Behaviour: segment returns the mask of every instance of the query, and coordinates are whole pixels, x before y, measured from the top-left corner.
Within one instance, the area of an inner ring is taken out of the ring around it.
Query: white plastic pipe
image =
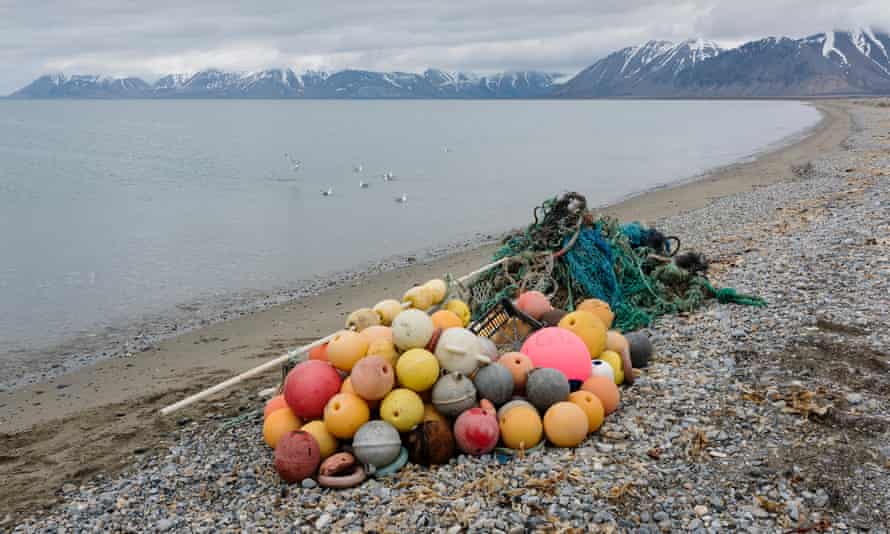
[[[296,348],[278,357],[220,383],[170,405],[160,410],[160,415],[165,416],[194,403],[202,400],[273,368],[282,364],[294,357],[330,341],[336,334],[336,332],[326,336],[307,345]],[[505,262],[509,258],[504,258],[482,267],[458,279],[457,282],[461,283],[489,270]],[[402,308],[410,307],[410,303],[402,302]]]

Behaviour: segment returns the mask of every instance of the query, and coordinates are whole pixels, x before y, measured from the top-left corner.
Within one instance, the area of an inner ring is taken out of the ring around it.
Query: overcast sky
[[[338,69],[348,67],[381,70],[420,71],[427,67],[484,72],[503,70],[534,69],[573,73],[609,52],[650,39],[680,40],[700,36],[730,46],[769,35],[803,36],[823,31],[863,25],[890,28],[890,0],[697,0],[681,1],[617,0],[383,0],[270,1],[201,0],[138,2],[118,0],[53,1],[41,0],[0,0],[0,94],[7,94],[40,75],[53,72],[144,76],[149,82],[168,72],[190,72],[209,67],[237,70],[277,67]]]

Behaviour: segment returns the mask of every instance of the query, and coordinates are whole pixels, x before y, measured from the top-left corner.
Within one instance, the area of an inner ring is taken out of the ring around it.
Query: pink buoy
[[[284,386],[284,395],[286,403],[295,414],[305,419],[317,419],[323,415],[324,408],[330,398],[339,392],[341,385],[341,378],[333,366],[326,362],[317,360],[307,360],[294,367],[287,375]]]
[[[521,294],[516,301],[517,307],[531,317],[535,319],[540,319],[543,314],[553,309],[549,299],[542,293],[538,291],[526,291]]]
[[[528,356],[536,368],[550,368],[559,370],[570,380],[583,381],[591,375],[591,359],[587,347],[581,338],[569,330],[556,327],[548,327],[537,331],[527,338],[520,351]]]
[[[494,449],[500,437],[499,427],[493,405],[483,399],[483,406],[469,409],[460,414],[454,424],[454,434],[458,447],[465,453],[479,456],[487,453]]]

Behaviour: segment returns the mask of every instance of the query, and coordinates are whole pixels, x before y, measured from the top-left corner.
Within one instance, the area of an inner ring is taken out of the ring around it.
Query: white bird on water
[[[355,173],[359,173],[363,172],[363,165],[361,164],[356,164],[358,165],[353,165],[353,170]]]
[[[291,164],[292,169],[294,172],[298,172],[300,170],[302,163],[300,160],[296,160],[287,153],[285,153],[285,157],[288,159]]]
[[[359,184],[360,188],[369,188],[370,184],[368,182],[364,181],[360,181]]]
[[[330,187],[326,190],[321,191],[322,196],[329,197],[329,196],[333,196],[334,192],[332,187]]]
[[[393,173],[389,171],[382,173],[382,177],[383,181],[392,181],[396,178],[395,177]]]
[[[403,193],[400,197],[395,198],[395,201],[398,203],[403,203],[401,204],[407,203],[408,199],[407,200],[407,195]]]

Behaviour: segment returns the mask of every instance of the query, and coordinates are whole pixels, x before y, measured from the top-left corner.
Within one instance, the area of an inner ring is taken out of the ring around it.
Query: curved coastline
[[[337,298],[336,291],[357,284],[383,287],[378,277],[424,265],[429,267],[427,278],[449,271],[445,269],[436,270],[436,264],[450,258],[461,259],[468,267],[487,263],[498,235],[477,235],[426,249],[396,255],[343,270],[325,273],[270,292],[244,291],[182,303],[168,313],[148,316],[106,329],[102,332],[67,340],[61,344],[22,353],[18,362],[0,362],[6,369],[0,390],[12,391],[62,377],[106,360],[129,358],[154,350],[162,343],[187,334],[199,335],[202,329],[244,319],[252,315],[299,303],[309,299]],[[770,144],[759,151],[731,164],[713,168],[692,176],[633,193],[612,201],[597,209],[623,220],[640,220],[652,222],[675,213],[699,207],[711,199],[782,180],[781,167],[797,165],[813,156],[813,148],[839,143],[843,136],[836,127],[838,121],[849,121],[848,116],[830,101],[807,102],[823,115],[816,124]],[[849,131],[849,123],[839,129]],[[378,290],[378,296],[387,292]]]
[[[407,266],[343,281],[339,287],[165,339],[145,351],[117,355],[43,382],[0,393],[0,442],[27,460],[28,471],[6,470],[11,489],[2,494],[13,514],[29,513],[57,502],[61,485],[128,468],[143,455],[164,454],[176,439],[179,427],[199,420],[211,432],[219,422],[258,407],[257,392],[275,383],[280,378],[275,371],[248,381],[222,395],[178,412],[175,417],[158,417],[157,410],[203,388],[281,354],[289,347],[306,343],[341,327],[346,314],[359,304],[370,303],[445,272],[465,273],[486,262],[497,245],[490,243],[425,262],[413,261]],[[819,102],[824,118],[814,130],[799,142],[762,155],[753,161],[735,164],[676,187],[656,190],[619,202],[604,211],[619,218],[655,221],[708,203],[713,198],[727,196],[768,184],[795,179],[792,167],[837,151],[852,129],[852,119],[843,102]]]

